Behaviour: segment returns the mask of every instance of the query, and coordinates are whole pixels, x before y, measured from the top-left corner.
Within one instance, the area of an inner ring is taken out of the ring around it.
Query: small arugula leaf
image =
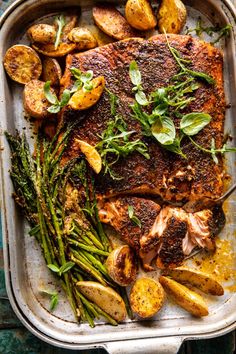
[[[209,124],[211,120],[211,116],[208,114],[204,113],[192,112],[194,113],[190,113],[183,116],[180,122],[180,128],[185,135],[191,136],[195,135],[202,130],[205,126]]]
[[[132,60],[134,61],[131,61],[129,68],[129,73],[130,79],[132,83],[134,86],[138,86],[141,85],[141,74],[138,68],[138,66],[136,62],[137,61]]]
[[[52,84],[50,83],[52,82],[48,81],[44,84],[44,94],[49,103],[54,104],[52,105],[56,105],[58,102],[58,100],[56,95],[52,93],[50,85]]]
[[[143,132],[143,135],[149,136],[153,135],[151,133],[151,129],[149,121],[150,117],[151,118],[147,113],[142,111],[142,109],[138,103],[136,101],[133,105],[129,105],[132,110],[134,114],[133,117],[141,124]]]
[[[58,273],[60,273],[60,268],[53,264],[48,264],[47,267],[52,271]]]
[[[145,106],[149,104],[149,102],[147,98],[145,93],[142,91],[140,90],[139,89],[137,93],[136,91],[135,98],[139,105],[140,104],[141,106]]]
[[[128,215],[131,221],[135,224],[140,228],[141,228],[141,221],[137,218],[138,217],[134,215],[134,210],[133,206],[128,205]]]
[[[213,160],[217,165],[218,163],[218,159],[215,152],[216,148],[215,144],[215,140],[216,139],[212,138],[211,143],[211,153]]]
[[[56,294],[51,297],[50,306],[50,311],[54,311],[54,310],[56,307],[58,303],[58,294]]]
[[[176,134],[176,130],[173,121],[169,117],[165,117],[163,118],[158,120],[153,124],[151,128],[152,134],[160,144],[165,145],[169,145],[173,144]]]
[[[70,261],[68,262],[67,262],[60,267],[59,272],[60,275],[65,273],[71,269],[75,264],[75,263]]]
[[[60,103],[60,107],[64,107],[69,102],[71,94],[70,90],[66,89],[65,89],[62,94],[61,100]]]
[[[65,17],[63,15],[59,15],[61,16],[57,17],[55,21],[58,27],[56,35],[56,38],[54,46],[54,47],[56,51],[59,45],[62,32],[63,29],[66,23],[65,21]]]
[[[227,24],[227,25],[220,29],[219,31],[219,35],[215,40],[211,42],[211,44],[215,44],[223,37],[225,37],[229,35],[231,30],[234,27],[230,24]]]
[[[206,73],[194,71],[189,69],[185,69],[185,72],[192,76],[205,81],[209,84],[210,84],[214,85],[215,83],[215,82],[214,78],[206,74]]]

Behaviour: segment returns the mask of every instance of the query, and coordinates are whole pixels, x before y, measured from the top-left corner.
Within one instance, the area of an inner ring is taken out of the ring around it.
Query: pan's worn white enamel
[[[60,292],[59,305],[53,314],[48,311],[48,299],[40,295],[40,290],[57,288],[61,291],[54,278],[46,267],[39,247],[34,239],[28,236],[28,226],[24,221],[11,196],[12,186],[8,171],[10,167],[10,156],[9,149],[2,133],[6,130],[13,133],[17,128],[20,132],[24,128],[29,140],[32,134],[29,122],[25,121],[22,104],[22,86],[12,82],[7,76],[2,65],[2,59],[7,49],[12,45],[18,43],[26,43],[25,33],[27,28],[34,22],[43,17],[55,14],[70,6],[81,6],[81,10],[87,21],[91,21],[91,8],[94,4],[94,0],[18,0],[10,7],[1,19],[0,28],[0,107],[1,145],[3,149],[1,156],[1,179],[4,255],[7,288],[10,301],[15,312],[25,326],[37,336],[51,344],[70,349],[85,349],[99,347],[104,347],[109,353],[151,353],[168,354],[176,352],[184,339],[208,338],[223,334],[236,328],[236,294],[227,291],[224,296],[216,299],[208,298],[210,316],[200,319],[192,317],[172,304],[166,305],[154,319],[146,321],[128,321],[114,327],[101,322],[93,329],[86,324],[77,324],[64,294]],[[185,0],[188,7],[188,27],[195,27],[198,16],[202,17],[205,24],[216,23],[223,25],[230,23],[235,27],[236,11],[228,0]],[[223,45],[225,66],[224,72],[227,103],[232,105],[227,109],[225,131],[235,132],[236,103],[235,99],[236,91],[235,33],[232,32]],[[236,257],[234,232],[236,221],[236,204],[232,195],[226,210],[227,224],[220,237],[227,240],[231,245],[232,255]],[[228,170],[231,175],[235,176],[235,158],[233,153],[228,159]]]

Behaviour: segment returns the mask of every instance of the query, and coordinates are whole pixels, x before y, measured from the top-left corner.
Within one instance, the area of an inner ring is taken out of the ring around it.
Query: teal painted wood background
[[[95,354],[102,354],[107,353],[103,350],[96,350],[90,351],[86,350],[82,351],[72,351],[54,347],[43,342],[34,336],[26,329],[22,325],[15,315],[10,305],[8,300],[5,286],[3,264],[2,238],[1,229],[1,220],[0,222],[0,354],[68,354],[72,353]],[[232,332],[224,336],[208,340],[192,341],[184,342],[178,353],[179,354],[231,354],[235,353],[235,332]],[[4,0],[0,2],[0,15],[4,12],[7,7],[14,1],[12,0]]]

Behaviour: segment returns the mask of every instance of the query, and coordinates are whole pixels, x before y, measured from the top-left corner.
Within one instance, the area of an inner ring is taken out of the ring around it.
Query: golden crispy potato
[[[181,267],[171,270],[168,271],[168,275],[175,280],[181,283],[186,284],[190,284],[196,287],[202,291],[208,294],[220,296],[224,294],[224,290],[220,283],[214,279],[215,278],[211,275],[201,272],[197,270],[193,270],[189,268],[184,267]]]
[[[42,66],[41,61],[37,53],[31,48],[25,45],[14,45],[8,49],[4,57],[4,65],[5,69],[10,77],[15,81],[19,83],[25,84],[30,81],[34,79],[38,79],[40,77],[42,70]]]
[[[65,19],[66,23],[63,29],[61,39],[62,37],[62,41],[66,40],[67,39],[69,34],[74,27],[76,26],[78,19],[79,18],[75,15],[68,15],[64,17],[66,18]],[[56,27],[58,26],[56,25],[55,25]]]
[[[94,146],[91,145],[84,141],[77,139],[75,139],[76,143],[78,143],[79,147],[81,151],[85,156],[89,164],[97,174],[100,173],[100,172],[102,168],[102,160],[100,155]]]
[[[50,105],[50,104],[47,100],[44,94],[44,84],[46,83],[38,80],[32,80],[25,85],[23,93],[23,98],[24,108],[27,113],[31,116],[38,119],[42,119],[47,117],[51,114],[47,111],[47,109]],[[52,93],[54,93],[55,92],[51,89]]]
[[[121,286],[127,286],[131,284],[136,278],[138,269],[137,262],[133,251],[128,245],[124,245],[112,251],[106,260],[106,264],[108,272],[110,276],[115,282]]]
[[[93,8],[93,17],[96,24],[102,31],[113,38],[120,40],[137,36],[137,34],[128,23],[122,15],[114,6],[108,5],[101,5]]]
[[[54,43],[55,41],[56,35],[56,31],[54,27],[55,26],[53,26],[46,24],[36,24],[32,26],[27,30],[27,34],[31,42],[32,43],[36,42],[43,43]]]
[[[120,322],[125,319],[126,315],[127,315],[126,310],[125,304],[123,300],[120,295],[111,288],[92,281],[80,281],[76,283],[80,292],[88,299],[96,304],[104,311],[108,314],[114,319],[118,322]]]
[[[85,50],[95,48],[98,44],[96,39],[92,34],[87,28],[77,27],[76,27],[72,29],[72,30],[68,35],[68,39],[72,42],[76,43],[77,45],[77,50]]]
[[[36,51],[46,56],[51,57],[62,57],[70,53],[76,49],[76,44],[74,43],[69,43],[61,42],[58,46],[58,47],[56,50],[54,44],[47,44],[33,43],[32,46]]]
[[[136,280],[131,290],[130,295],[130,304],[133,311],[143,318],[147,318],[153,316],[160,310],[164,303],[165,296],[164,291],[160,283],[153,279],[143,277],[145,278],[140,278]]]
[[[75,92],[70,99],[68,104],[72,109],[77,110],[85,110],[93,106],[100,98],[103,92],[105,85],[105,80],[103,76],[99,76],[101,77],[94,78],[91,82],[93,87],[92,87],[91,91],[87,91],[83,88]]]
[[[186,23],[187,13],[185,5],[183,4],[181,0],[162,0],[161,6],[160,6],[158,14],[158,27],[160,32],[162,33],[166,32],[167,33],[171,33],[176,34],[180,33]]]
[[[168,277],[162,276],[161,276],[159,280],[165,290],[176,303],[187,311],[194,315],[195,316],[200,317],[207,316],[208,314],[208,309],[206,304],[202,297],[198,294],[189,289],[183,285]]]
[[[53,58],[45,58],[43,61],[43,67],[42,78],[44,82],[50,81],[52,87],[58,87],[60,84],[60,80],[62,76],[62,73],[61,68],[57,60]]]
[[[154,14],[151,6],[148,0],[128,0],[126,4],[125,11],[125,15],[128,22],[131,26],[139,30],[149,30],[154,28],[157,24],[157,20]]]

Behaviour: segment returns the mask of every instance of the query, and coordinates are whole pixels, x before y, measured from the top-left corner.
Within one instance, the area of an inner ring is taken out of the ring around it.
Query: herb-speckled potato
[[[171,270],[168,271],[168,275],[175,280],[181,283],[186,284],[190,284],[198,288],[202,291],[208,294],[219,296],[223,295],[224,294],[224,290],[220,283],[213,278],[213,277],[208,274],[201,272],[197,270],[193,270],[189,268],[181,267]]]
[[[4,65],[5,69],[10,77],[10,78],[19,83],[25,84],[34,79],[38,79],[40,77],[42,70],[42,66],[41,61],[37,53],[31,48],[25,45],[14,45],[8,49],[4,57]]]
[[[62,76],[61,68],[57,60],[53,58],[45,58],[43,61],[43,67],[42,78],[44,82],[50,81],[52,87],[58,87],[60,84],[60,80]]]
[[[93,106],[100,98],[103,92],[105,85],[105,80],[103,76],[102,76],[92,79],[91,81],[92,85],[92,89],[89,91],[87,91],[83,88],[75,92],[71,98],[70,99],[68,104],[72,109],[77,110],[85,110]]]
[[[130,303],[132,310],[136,313],[142,318],[146,318],[154,316],[162,307],[164,303],[165,296],[164,291],[160,283],[153,279],[144,277],[145,278],[140,278],[136,280],[131,290],[130,295]]]
[[[91,281],[80,281],[76,283],[80,292],[88,299],[96,304],[104,311],[108,314],[114,319],[118,322],[120,322],[124,320],[127,314],[125,304],[123,300],[119,294],[114,290],[108,286],[104,286],[99,283]]]
[[[77,44],[77,47],[75,47],[79,50],[85,50],[95,48],[98,44],[96,39],[92,34],[87,28],[80,27],[76,27],[72,29],[72,30],[68,35],[69,40]]]
[[[183,4],[181,0],[162,0],[161,7],[160,5],[158,16],[158,27],[160,32],[162,33],[166,32],[167,33],[171,33],[176,34],[180,33],[186,23],[187,13],[185,5]]]
[[[38,119],[42,119],[47,117],[51,114],[47,111],[47,109],[50,105],[50,104],[47,100],[44,94],[44,84],[46,83],[38,80],[32,80],[25,85],[23,93],[23,102],[25,111],[31,116]],[[52,93],[54,93],[55,92],[51,89]]]
[[[124,245],[112,251],[106,260],[106,264],[108,272],[110,276],[115,282],[121,286],[127,286],[131,284],[136,278],[138,269],[137,263],[134,252],[128,245]]]
[[[201,317],[209,315],[208,314],[208,309],[206,304],[202,297],[198,294],[189,289],[185,286],[168,277],[162,276],[161,276],[159,280],[162,285],[167,293],[177,304],[193,315],[197,317]]]
[[[154,14],[151,6],[148,0],[128,0],[126,4],[125,11],[125,15],[128,22],[131,26],[139,30],[149,30],[154,28],[157,24],[157,20]]]
[[[137,36],[137,34],[128,23],[119,11],[115,7],[105,4],[107,5],[103,5],[97,6],[93,8],[93,17],[96,24],[102,31],[111,37],[120,40]]]
[[[36,42],[41,43],[45,43],[43,44],[50,43],[55,43],[56,33],[55,27],[48,24],[36,24],[32,26],[27,30],[27,34],[31,42],[32,43]]]

